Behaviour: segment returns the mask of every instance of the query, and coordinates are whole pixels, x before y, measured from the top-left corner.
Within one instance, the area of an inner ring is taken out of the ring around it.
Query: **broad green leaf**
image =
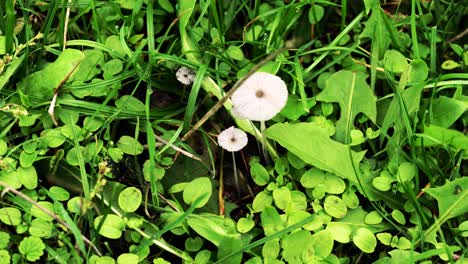
[[[323,17],[325,12],[323,7],[319,5],[315,4],[313,4],[309,10],[308,15],[309,22],[312,24],[317,24]]]
[[[427,79],[429,71],[429,70],[424,60],[420,59],[415,59],[411,62],[410,67],[411,65],[409,76],[409,80],[408,80],[410,83],[415,82],[423,82]]]
[[[10,241],[10,235],[6,232],[0,231],[0,249],[3,249],[7,247]]]
[[[54,213],[54,207],[52,203],[47,201],[41,201],[37,202],[38,206],[34,205],[32,206],[30,211],[31,215],[32,215],[37,218],[46,221],[53,221],[53,217],[48,214],[41,209],[42,208],[44,208],[48,210],[49,212]],[[40,206],[41,208],[37,207]]]
[[[105,46],[113,51],[115,55],[121,56],[122,57],[126,55],[125,49],[120,41],[119,37],[116,35],[112,35],[108,37],[107,37],[105,41]]]
[[[381,130],[384,135],[387,131],[394,123],[393,129],[395,130],[395,133],[398,132],[404,128],[402,118],[403,113],[398,98],[395,96],[392,100],[389,106],[387,104],[384,109],[380,109],[378,110],[385,114],[383,121],[381,125]],[[419,109],[420,103],[421,92],[424,86],[421,85],[415,85],[406,89],[401,92],[402,96],[408,115],[411,116]]]
[[[354,118],[360,113],[364,114],[374,122],[375,122],[377,113],[376,106],[376,98],[370,88],[366,81],[366,76],[362,73],[342,70],[332,75],[327,81],[326,87],[317,97],[317,101],[334,102],[339,104],[341,109],[340,118],[336,124],[336,139],[341,142],[349,142],[349,133],[354,127]]]
[[[372,231],[373,232],[380,232],[389,228],[389,226],[383,222],[379,224],[371,225],[369,225],[365,224],[365,218],[367,214],[367,212],[363,210],[361,206],[356,207],[356,208],[348,210],[348,211],[345,217],[336,220],[336,222],[343,223],[349,226],[352,230],[353,234],[355,234],[359,228],[363,228],[364,227]]]
[[[372,184],[375,188],[381,191],[386,191],[390,190],[392,182],[394,181],[393,179],[383,176],[378,176],[373,179]]]
[[[235,60],[241,61],[242,60],[245,58],[241,48],[240,48],[237,46],[229,46],[227,50],[226,49],[226,54],[231,58]]]
[[[264,186],[264,185],[268,184],[270,175],[269,174],[268,172],[260,163],[256,162],[250,162],[250,173],[255,183],[260,186]]]
[[[328,230],[322,230],[312,235],[314,254],[318,259],[326,259],[331,253],[334,245],[332,233]]]
[[[129,253],[123,253],[125,254],[121,254],[117,259],[117,264],[137,264],[139,261],[139,259],[137,255]]]
[[[36,261],[42,256],[44,252],[45,246],[43,242],[40,238],[32,236],[28,237],[25,237],[19,244],[18,248],[20,253],[28,260],[32,262]]]
[[[26,188],[31,190],[36,188],[38,184],[38,178],[35,167],[32,166],[24,168],[25,167],[19,167],[17,171],[19,180]]]
[[[372,211],[368,214],[367,214],[364,221],[365,223],[370,225],[377,224],[381,223],[383,219],[381,215],[376,211]]]
[[[444,128],[448,128],[452,125],[466,112],[468,108],[468,104],[462,101],[444,96],[440,96],[433,101],[432,108],[432,120],[431,124],[439,126]]]
[[[356,184],[358,184],[355,173],[354,168],[358,166],[359,161],[363,158],[364,152],[357,153],[349,149],[349,147],[333,140],[331,140],[324,130],[320,127],[313,123],[298,123],[294,124],[284,123],[277,123],[266,130],[267,137],[271,138],[303,160],[305,162],[325,171],[331,172]],[[351,154],[353,158],[351,162]]]
[[[118,199],[118,203],[121,209],[126,212],[133,212],[137,210],[140,205],[142,201],[142,194],[140,190],[138,188],[134,187],[128,187],[124,189],[124,190],[120,192]]]
[[[273,240],[269,240],[263,245],[262,250],[262,256],[266,259],[271,258],[276,260],[280,251],[280,247],[279,240],[277,239],[271,239]]]
[[[267,236],[272,234],[283,229],[284,228],[283,223],[283,222],[280,217],[280,216],[274,207],[268,206],[261,212],[260,216],[261,222],[265,235]]]
[[[198,264],[198,263],[202,264],[206,264],[210,263],[211,253],[211,251],[207,250],[203,250],[199,252],[198,252],[195,258],[195,263]],[[172,264],[168,262],[166,263],[154,263],[157,264]]]
[[[288,188],[283,186],[274,190],[273,191],[272,193],[275,204],[279,209],[285,210],[288,205],[291,201],[291,192]]]
[[[461,132],[453,129],[449,129],[433,125],[428,126],[424,126],[424,134],[418,134],[416,135],[422,139],[416,141],[416,145],[428,147],[440,145],[444,146],[448,146],[452,147],[456,149],[464,149],[464,150],[468,149],[468,136]]]
[[[115,260],[111,257],[107,256],[105,256],[97,258],[95,264],[115,264]]]
[[[123,70],[123,64],[121,60],[119,59],[113,59],[111,60],[106,62],[102,67],[103,70],[105,75],[103,76],[108,76],[110,77],[119,73]]]
[[[355,191],[351,189],[349,189],[343,193],[342,198],[348,208],[352,209],[356,208],[359,204],[359,199],[355,193]]]
[[[22,151],[20,155],[20,165],[23,167],[28,167],[32,166],[35,161],[37,157],[37,152],[28,153],[24,151]]]
[[[0,139],[0,156],[2,156],[6,154],[8,149],[7,143],[4,140]]]
[[[194,238],[192,238],[190,237],[185,240],[185,247],[187,251],[196,252],[200,250],[203,244],[203,240],[199,237],[198,236]]]
[[[346,215],[347,211],[347,208],[344,202],[338,197],[333,195],[328,195],[330,196],[327,196],[324,202],[324,209],[326,213],[336,218],[342,218]]]
[[[389,246],[391,242],[392,236],[390,233],[378,233],[376,236],[379,241],[383,244]]]
[[[144,149],[143,145],[135,139],[133,137],[127,136],[122,136],[117,143],[118,148],[124,153],[126,154],[133,155],[138,155],[142,153]]]
[[[260,212],[264,210],[266,208],[265,207],[273,205],[272,204],[273,200],[272,196],[268,193],[264,191],[260,191],[255,197],[252,204],[252,209],[253,207],[254,212]]]
[[[125,227],[125,223],[122,218],[114,214],[108,214],[106,215],[101,215],[97,217],[94,221],[94,227],[98,230],[99,234],[105,237],[112,239],[116,239],[120,238]]]
[[[45,141],[47,142],[48,147],[55,148],[59,147],[60,146],[66,141],[66,137],[58,130],[60,129],[55,129],[45,132],[41,133],[41,137],[45,137]]]
[[[384,61],[384,65],[385,69],[393,73],[395,73],[399,74],[406,70],[408,66],[407,58],[403,56],[399,51],[395,50],[387,50],[386,52],[385,50]]]
[[[207,203],[211,196],[212,192],[212,185],[211,180],[207,177],[200,177],[191,181],[186,187],[183,192],[183,199],[186,204],[191,204],[197,202],[194,208],[201,208]]]
[[[11,171],[0,171],[0,181],[2,181],[7,184],[11,187],[15,189],[17,189],[21,188],[22,184],[19,178],[18,179],[18,175],[17,171],[13,171],[15,170]]]
[[[9,252],[7,250],[1,249],[0,252],[0,263],[10,263],[11,259]]]
[[[69,199],[70,195],[68,191],[61,187],[57,186],[53,186],[49,189],[50,195],[50,196],[59,201],[66,201]]]
[[[250,218],[242,217],[242,219],[241,217],[237,223],[237,230],[241,233],[246,233],[252,229],[255,225],[255,223],[252,218]]]
[[[144,112],[145,110],[145,106],[141,101],[134,97],[127,95],[123,95],[123,96],[116,100],[115,104],[119,109],[123,110],[127,110],[139,112]]]
[[[338,242],[343,243],[347,243],[351,241],[352,230],[347,224],[338,222],[331,222],[327,224],[326,228],[332,236],[333,239]]]
[[[64,81],[68,78],[68,80],[72,80],[72,74],[78,70],[79,64],[85,57],[84,53],[75,49],[65,49],[54,62],[49,64],[43,69],[29,75],[18,84],[18,89],[23,91],[26,95],[37,97],[44,99],[47,98],[52,98],[54,90]]]
[[[468,212],[468,204],[466,201],[468,197],[468,177],[461,177],[463,178],[458,178],[452,181],[449,181],[440,187],[432,188],[427,189],[426,192],[437,200],[438,204],[439,212],[439,217],[445,217],[447,219],[459,216],[464,214]]]
[[[85,55],[85,59],[81,61],[79,68],[75,71],[73,81],[79,81],[84,82],[92,80],[95,76],[101,73],[101,67],[105,60],[103,52],[99,50],[92,50],[88,49],[83,51]],[[75,90],[81,90],[79,89],[72,89],[72,93],[74,94]]]
[[[300,211],[305,211],[307,208],[307,199],[306,195],[302,192],[297,190],[293,190],[292,192],[291,190],[291,201],[285,211],[287,212]]]
[[[158,0],[158,4],[166,11],[170,13],[174,13],[175,11],[175,10],[170,0]]]
[[[46,221],[39,219],[35,219],[31,221],[29,229],[29,233],[33,236],[47,238],[51,236],[54,226],[51,222]]]
[[[219,247],[224,239],[240,239],[240,234],[237,232],[235,224],[231,219],[225,218],[217,215],[211,214],[192,214],[187,218],[187,222],[190,227],[201,236],[211,242],[215,245]]]
[[[400,237],[398,241],[397,248],[400,249],[409,249],[413,246],[412,245],[411,241],[404,237]]]
[[[303,263],[302,259],[304,252],[317,253],[312,250],[314,240],[313,240],[312,236],[309,231],[301,230],[290,234],[283,238],[281,243],[283,250],[282,255],[286,263]]]
[[[402,182],[408,182],[412,180],[417,174],[418,173],[417,168],[414,164],[408,162],[404,162],[399,166],[397,174],[397,179]]]
[[[362,251],[366,253],[370,253],[374,252],[377,242],[376,238],[373,233],[369,229],[365,228],[359,228],[353,236],[353,243]]]
[[[104,119],[97,117],[92,117],[88,116],[84,119],[83,124],[83,129],[93,132],[99,129],[104,123]]]
[[[288,227],[298,223],[312,216],[309,212],[308,212],[304,210],[302,211],[298,211],[288,212],[287,214],[286,227]],[[315,215],[314,214],[313,220],[302,226],[303,229],[313,231],[322,228],[323,224],[323,219]]]
[[[15,226],[20,224],[22,220],[22,216],[21,211],[16,208],[12,207],[3,207],[5,208],[0,208],[0,221],[7,225],[13,225]]]

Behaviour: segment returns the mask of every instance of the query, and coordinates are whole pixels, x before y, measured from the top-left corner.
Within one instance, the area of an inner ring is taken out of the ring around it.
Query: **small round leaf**
[[[377,244],[376,238],[372,232],[369,229],[365,228],[359,228],[353,237],[353,241],[356,246],[362,251],[366,253],[373,253]]]
[[[144,149],[143,145],[132,137],[128,136],[122,136],[117,143],[118,148],[124,153],[131,155],[138,155],[142,153]]]
[[[45,246],[43,242],[40,238],[32,236],[30,237],[25,237],[20,243],[18,248],[20,253],[29,261],[33,262],[38,260],[43,254],[44,252]]]
[[[338,197],[333,195],[330,195],[326,197],[324,204],[324,209],[326,213],[336,218],[341,218],[345,216],[347,212],[347,208],[345,203]]]
[[[133,212],[137,210],[140,205],[142,201],[142,194],[140,190],[135,187],[128,187],[123,190],[119,195],[118,200],[119,205],[122,210],[126,212]]]
[[[31,190],[36,188],[38,184],[38,179],[37,174],[35,169],[32,165],[31,167],[19,167],[17,171],[19,180],[26,188]]]
[[[16,208],[10,207],[5,207],[0,209],[0,221],[1,221],[7,225],[13,225],[15,226],[20,224],[22,219],[22,216],[21,211]]]
[[[125,227],[125,222],[119,216],[112,214],[108,214],[106,215],[102,215],[97,217],[94,221],[94,226],[96,229],[101,228],[97,231],[103,236],[112,239],[116,239],[120,238]]]

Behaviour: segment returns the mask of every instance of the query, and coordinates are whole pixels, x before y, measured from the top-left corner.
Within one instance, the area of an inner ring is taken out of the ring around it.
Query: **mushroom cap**
[[[248,141],[247,134],[242,130],[232,126],[220,133],[217,138],[218,140],[218,144],[224,149],[230,152],[235,152],[240,150],[246,146]]]
[[[178,81],[185,85],[189,85],[194,81],[195,77],[195,72],[192,70],[184,66],[183,66],[179,68],[176,73],[176,77]]]
[[[288,91],[285,82],[279,77],[270,73],[260,72],[256,72],[246,79],[234,93],[231,98],[235,111],[236,116],[245,118],[254,121],[265,121],[272,118],[281,111],[281,110],[286,104],[288,96]]]

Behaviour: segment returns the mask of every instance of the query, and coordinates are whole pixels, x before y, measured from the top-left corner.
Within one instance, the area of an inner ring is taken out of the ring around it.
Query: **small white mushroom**
[[[218,136],[218,144],[224,149],[230,152],[235,152],[240,150],[246,146],[248,141],[248,139],[246,133],[240,129],[239,129],[232,126],[227,129],[221,132]]]
[[[285,82],[279,77],[275,75],[263,72],[256,72],[249,77],[234,93],[231,98],[236,115],[253,121],[265,121],[272,118],[281,111],[286,104],[288,96],[288,91]]]
[[[189,85],[194,81],[196,73],[192,70],[184,66],[183,66],[177,70],[176,75],[178,81],[185,85]]]

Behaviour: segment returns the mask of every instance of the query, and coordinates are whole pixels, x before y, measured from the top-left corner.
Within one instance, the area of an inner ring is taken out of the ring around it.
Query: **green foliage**
[[[0,244],[0,263],[259,263],[466,263],[466,239],[468,235],[466,162],[468,150],[466,131],[468,102],[466,90],[468,53],[464,40],[466,6],[460,1],[400,1],[397,6],[374,0],[365,0],[360,5],[343,1],[218,1],[170,0],[73,1],[67,5],[59,1],[6,1],[0,3],[0,187],[2,194]],[[224,98],[240,79],[255,71],[277,75],[288,85],[287,105],[271,120],[259,124],[235,115],[230,98]],[[235,154],[235,163],[216,144],[216,134],[233,124],[249,134],[247,147]],[[193,84],[180,84],[175,73],[183,66],[195,72]]]

